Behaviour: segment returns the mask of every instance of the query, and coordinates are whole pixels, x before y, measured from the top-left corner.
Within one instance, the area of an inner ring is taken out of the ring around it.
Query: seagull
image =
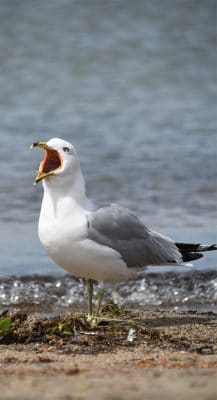
[[[86,196],[85,183],[76,151],[72,144],[59,138],[53,138],[46,142],[34,142],[30,148],[38,147],[45,150],[45,155],[39,166],[39,170],[35,178],[35,184],[42,180],[44,191],[38,227],[39,239],[50,257],[54,262],[75,276],[85,280],[88,298],[88,318],[98,317],[102,302],[104,290],[103,285],[105,281],[122,281],[136,278],[140,272],[149,266],[182,265],[202,257],[205,251],[217,250],[217,244],[210,245],[197,243],[188,243],[176,242],[170,238],[145,226],[140,218],[128,209],[116,203],[101,203]],[[98,304],[94,314],[93,310],[93,285],[96,280],[101,284],[98,294]]]

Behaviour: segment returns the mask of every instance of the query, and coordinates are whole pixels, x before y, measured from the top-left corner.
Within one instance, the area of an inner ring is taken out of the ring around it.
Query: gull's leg
[[[86,282],[86,286],[88,298],[88,317],[92,317],[93,315],[92,299],[93,297],[93,281],[91,279],[87,279]]]
[[[94,316],[98,317],[99,313],[102,303],[104,295],[104,285],[102,281],[100,284],[100,286],[101,286],[98,291],[97,295],[98,301],[96,312],[96,315]]]

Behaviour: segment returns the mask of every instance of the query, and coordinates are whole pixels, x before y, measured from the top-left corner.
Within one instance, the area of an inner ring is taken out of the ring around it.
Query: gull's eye
[[[67,153],[71,152],[69,151],[71,150],[67,147],[63,147],[63,151]]]

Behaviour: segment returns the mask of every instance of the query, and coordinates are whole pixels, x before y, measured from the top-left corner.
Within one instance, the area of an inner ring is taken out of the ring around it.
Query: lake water
[[[65,138],[74,144],[79,153],[89,195],[102,200],[111,200],[120,202],[140,215],[146,224],[180,241],[201,241],[213,243],[217,241],[217,129],[216,108],[217,103],[215,73],[216,60],[215,1],[183,1],[171,0],[146,2],[141,0],[91,1],[24,0],[20,2],[2,0],[0,10],[0,166],[1,170],[0,191],[0,296],[3,305],[18,304],[35,298],[44,299],[56,294],[55,284],[62,286],[61,296],[72,296],[64,303],[66,307],[82,298],[82,290],[76,282],[64,276],[62,270],[52,263],[41,248],[37,235],[37,225],[42,193],[40,185],[32,186],[41,155],[39,151],[30,152],[28,148],[33,141],[59,137]],[[120,285],[117,294],[119,301],[138,302],[143,305],[183,306],[191,295],[190,307],[194,302],[209,309],[217,308],[217,256],[212,253],[195,263],[195,272],[180,272],[178,284],[172,274],[165,273],[163,280],[149,272],[139,283]],[[186,277],[192,285],[180,285]],[[205,296],[201,295],[201,285],[204,281]],[[137,297],[132,299],[131,293],[132,287]],[[44,289],[46,282],[50,290]]]

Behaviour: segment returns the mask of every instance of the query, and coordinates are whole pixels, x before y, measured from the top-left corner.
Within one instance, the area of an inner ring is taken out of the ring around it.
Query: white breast
[[[47,209],[45,213],[42,207],[39,223],[39,237],[42,244],[51,258],[59,265],[77,277],[81,277],[87,279],[94,279],[99,281],[124,280],[135,277],[135,272],[128,268],[118,252],[106,246],[98,244],[87,238],[87,222],[86,213],[82,210],[69,214],[62,215],[59,212],[56,216]]]

